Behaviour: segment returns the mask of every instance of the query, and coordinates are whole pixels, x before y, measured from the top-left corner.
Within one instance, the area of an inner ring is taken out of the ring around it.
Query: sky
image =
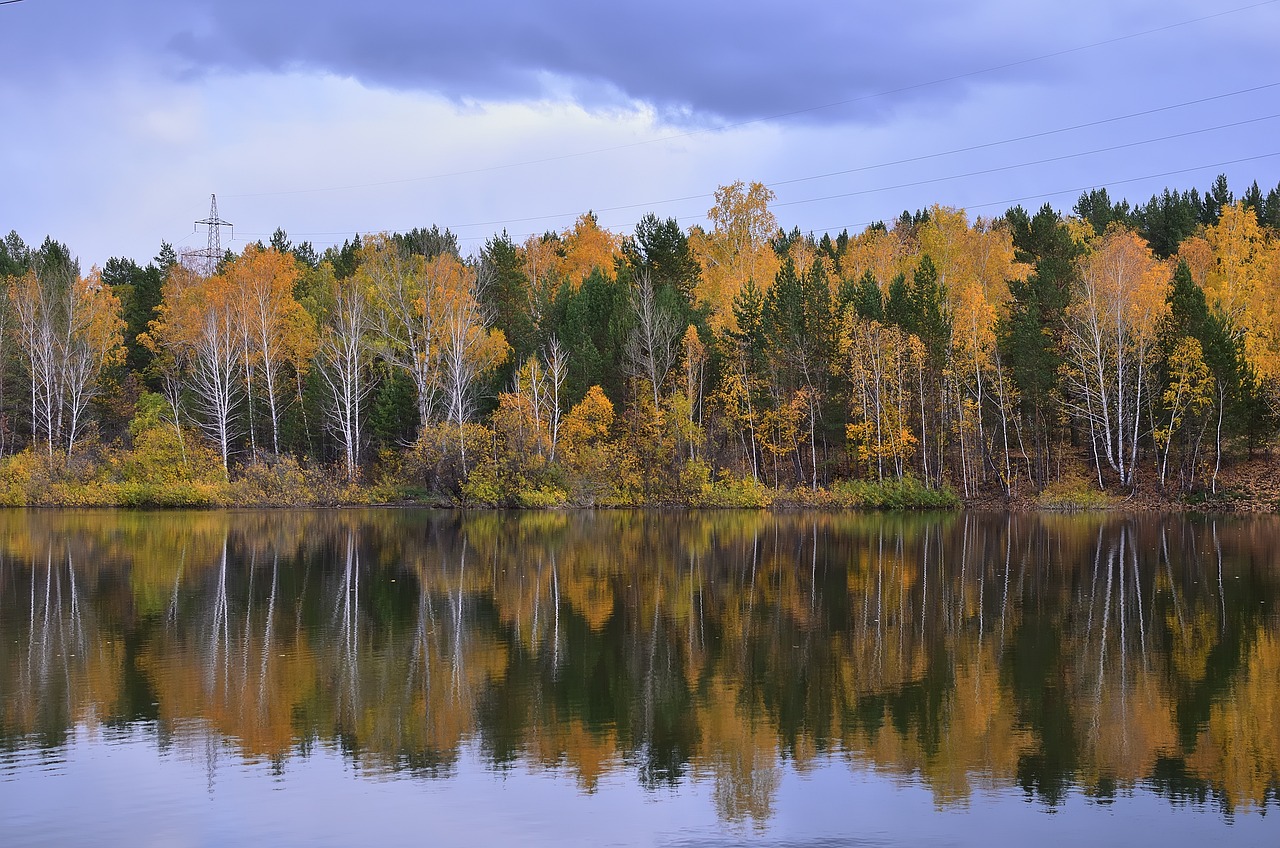
[[[33,247],[50,234],[91,266],[116,255],[147,262],[167,240],[180,251],[204,248],[212,194],[223,219],[222,246],[236,250],[283,227],[294,242],[310,241],[319,251],[356,234],[436,226],[453,230],[467,254],[504,229],[513,239],[564,228],[589,209],[608,229],[628,234],[647,213],[703,226],[718,186],[759,180],[776,192],[773,210],[783,228],[832,235],[937,203],[990,218],[1016,203],[1067,210],[1092,186],[1140,203],[1166,187],[1204,189],[1222,172],[1238,194],[1256,179],[1265,191],[1280,183],[1280,0],[1076,0],[1072,3],[930,0],[873,3],[652,0],[643,3],[389,0],[281,2],[254,0],[11,0],[0,3],[0,234],[14,230]]]

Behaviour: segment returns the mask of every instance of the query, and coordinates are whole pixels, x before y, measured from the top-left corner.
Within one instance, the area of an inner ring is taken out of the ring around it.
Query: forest
[[[1255,181],[1238,199],[1221,176],[1206,190],[1165,190],[1142,205],[1113,200],[1104,188],[1083,193],[1070,213],[1016,206],[990,220],[938,205],[851,233],[813,235],[780,226],[764,184],[739,182],[719,188],[705,227],[647,215],[629,235],[609,232],[588,211],[568,229],[516,241],[504,231],[467,256],[447,228],[360,235],[321,252],[277,229],[272,239],[211,260],[163,244],[151,264],[116,257],[86,272],[69,248],[49,236],[36,248],[11,231],[0,247],[0,503],[11,505],[260,505],[406,502],[515,507],[671,505],[676,506],[946,507],[965,502],[1089,505],[1151,492],[1170,503],[1202,503],[1220,493],[1228,469],[1270,452],[1280,414],[1280,185],[1264,193]]]

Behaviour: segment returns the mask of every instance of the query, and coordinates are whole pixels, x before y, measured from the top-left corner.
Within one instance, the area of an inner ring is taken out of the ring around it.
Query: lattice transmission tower
[[[217,266],[223,255],[221,246],[220,231],[222,227],[231,227],[234,238],[234,225],[220,218],[217,208],[216,194],[211,194],[211,204],[209,216],[205,219],[195,221],[196,226],[203,225],[207,226],[208,236],[207,247],[203,250],[194,252],[194,256],[202,260],[202,271],[207,276],[211,276],[217,271]]]

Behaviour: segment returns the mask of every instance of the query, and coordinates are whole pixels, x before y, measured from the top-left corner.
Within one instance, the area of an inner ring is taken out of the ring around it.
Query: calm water
[[[0,512],[0,845],[434,844],[685,845],[1280,845],[1280,521],[1259,519],[597,513],[507,514],[380,510],[165,514]]]

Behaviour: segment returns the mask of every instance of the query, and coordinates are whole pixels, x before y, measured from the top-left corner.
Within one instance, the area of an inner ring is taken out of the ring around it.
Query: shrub
[[[518,506],[527,509],[544,509],[565,506],[568,501],[568,494],[564,490],[553,487],[542,487],[534,489],[522,490],[516,493],[515,499]]]
[[[831,488],[833,505],[845,508],[880,510],[946,509],[958,508],[961,504],[959,497],[948,487],[932,488],[915,478],[908,476],[899,480],[873,481],[842,481]]]
[[[767,486],[751,477],[738,478],[726,472],[718,480],[705,482],[694,502],[696,506],[718,508],[759,509],[769,507],[773,500],[773,493]]]
[[[231,499],[236,505],[255,506],[300,506],[313,504],[317,500],[310,484],[309,475],[293,457],[282,457],[270,463],[261,460],[240,468],[230,488]]]
[[[1039,509],[1062,511],[1080,511],[1110,509],[1113,505],[1113,499],[1080,474],[1068,473],[1046,487],[1035,499]]]

